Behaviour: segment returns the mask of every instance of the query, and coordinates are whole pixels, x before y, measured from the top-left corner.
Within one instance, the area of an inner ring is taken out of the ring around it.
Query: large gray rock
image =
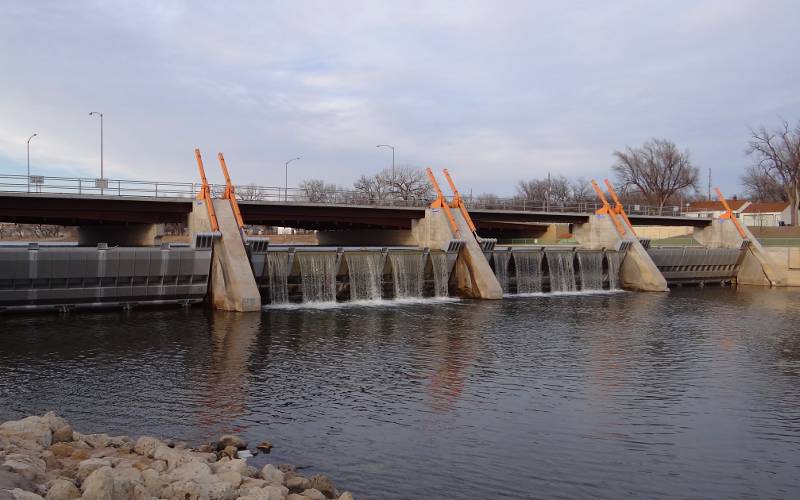
[[[311,500],[326,500],[326,496],[318,490],[313,488],[311,489],[304,490],[301,494]]]
[[[238,473],[243,476],[249,476],[248,471],[248,466],[246,460],[242,459],[230,459],[226,457],[211,465],[212,470],[216,473],[219,473],[229,471],[233,471]]]
[[[353,494],[349,492],[345,492],[340,495],[338,499],[339,500],[354,500]]]
[[[35,493],[16,488],[10,491],[11,494],[15,500],[44,500],[43,497]]]
[[[91,434],[87,435],[83,435],[81,439],[94,448],[104,448],[110,445],[111,439],[108,434]]]
[[[63,479],[57,479],[50,482],[48,490],[45,499],[48,500],[72,500],[78,498],[80,498],[81,494],[78,488],[70,481]]]
[[[327,498],[335,498],[339,495],[333,483],[327,476],[318,474],[310,477],[309,478],[310,487],[319,491]]]
[[[134,446],[134,452],[140,455],[146,456],[152,458],[158,448],[166,445],[162,442],[156,438],[148,436],[141,436],[136,442]]]
[[[1,465],[7,470],[15,473],[30,481],[36,481],[42,478],[46,472],[46,464],[44,460],[30,455],[19,453],[13,453],[5,456],[5,460]]]
[[[224,450],[228,446],[232,446],[239,450],[247,449],[247,443],[241,437],[234,435],[222,435],[217,441],[217,450],[220,451]]]
[[[225,482],[231,485],[232,488],[237,489],[239,488],[243,480],[242,475],[237,472],[233,471],[223,471],[215,474],[218,480]]]
[[[67,424],[57,428],[52,432],[52,442],[55,443],[66,442],[64,443],[73,441],[74,437],[74,431],[71,425]]]
[[[284,473],[271,464],[267,464],[262,468],[261,473],[261,477],[271,485],[276,486],[282,486],[284,483]]]
[[[93,471],[83,482],[81,488],[83,492],[82,498],[85,500],[113,500],[114,480],[112,469],[110,467],[104,466]]]
[[[79,463],[76,478],[83,481],[95,471],[103,467],[108,467],[109,469],[112,465],[110,460],[101,458],[90,458]]]
[[[0,436],[6,435],[6,436],[31,442],[43,448],[49,447],[52,443],[52,431],[47,421],[43,420],[43,418],[38,416],[30,416],[23,419],[15,421],[8,421],[0,424]]]
[[[128,464],[124,464],[112,469],[112,473],[114,480],[113,495],[114,499],[128,499],[134,497],[135,487],[138,485],[142,486],[142,477],[141,472]]]
[[[310,484],[309,480],[301,476],[295,476],[286,480],[285,486],[293,493],[300,493],[305,490],[310,488]]]
[[[284,487],[274,486],[265,486],[265,487],[248,491],[245,495],[239,497],[239,500],[285,500],[289,490]]]

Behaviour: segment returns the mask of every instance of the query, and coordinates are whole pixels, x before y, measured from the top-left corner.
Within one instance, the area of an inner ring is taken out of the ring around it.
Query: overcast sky
[[[89,111],[104,112],[106,177],[188,181],[197,179],[193,148],[201,147],[211,167],[215,152],[224,151],[235,182],[282,186],[284,160],[301,155],[302,160],[291,165],[290,184],[313,177],[348,186],[360,173],[374,172],[391,164],[391,151],[374,147],[381,142],[396,145],[397,163],[450,169],[463,192],[512,194],[517,180],[554,174],[603,178],[610,175],[613,151],[655,137],[669,138],[690,151],[696,166],[713,171],[715,182],[727,193],[739,191],[749,126],[800,120],[800,1],[643,1],[572,2],[498,1],[306,2],[28,1],[0,0],[0,173],[25,173],[27,136],[38,131],[31,144],[33,174],[96,176],[99,170],[99,122]],[[214,167],[209,176],[218,181],[221,176]]]

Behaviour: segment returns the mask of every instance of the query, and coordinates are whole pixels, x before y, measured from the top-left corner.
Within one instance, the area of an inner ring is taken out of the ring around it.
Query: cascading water
[[[500,285],[504,294],[509,293],[508,266],[511,254],[508,252],[502,251],[496,251],[493,253],[494,265],[494,271]]]
[[[581,283],[581,291],[603,290],[603,279],[602,264],[603,256],[602,252],[597,251],[587,252],[578,251],[577,254],[579,263]]]
[[[397,299],[422,297],[423,273],[424,266],[423,255],[421,252],[394,252],[388,254],[392,265],[395,297]]]
[[[532,252],[520,251],[513,251],[516,273],[515,275],[518,294],[533,293],[538,293],[542,292],[541,253],[537,251]]]
[[[336,254],[332,252],[328,253],[302,253],[298,252],[296,256],[299,260],[301,275],[303,296],[304,302],[334,302],[336,299],[336,283],[335,279],[336,269]]]
[[[377,252],[362,253],[345,253],[350,283],[350,292],[351,300],[381,300],[381,286],[383,267],[383,255]]]
[[[572,251],[547,251],[546,256],[548,264],[551,292],[573,292],[577,290],[573,264],[574,257]]]
[[[606,252],[606,256],[608,264],[608,270],[609,290],[617,290],[619,286],[618,282],[620,267],[620,254],[615,251]]]
[[[288,263],[288,253],[284,252],[268,252],[267,257],[268,273],[271,301],[272,304],[284,304],[289,302],[288,291],[288,276],[289,272]]]
[[[433,271],[434,281],[434,292],[436,297],[446,297],[449,295],[448,290],[449,275],[448,270],[446,253],[442,252],[431,252],[430,254]]]

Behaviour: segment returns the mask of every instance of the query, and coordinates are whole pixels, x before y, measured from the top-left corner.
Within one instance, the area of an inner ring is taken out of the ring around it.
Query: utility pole
[[[298,160],[300,160],[300,157],[295,157],[285,162],[285,202],[289,201],[288,200],[288,165],[292,162]]]
[[[89,113],[90,116],[99,115],[100,119],[100,175],[100,189],[102,195],[105,183],[104,176],[104,170],[103,139],[103,113],[94,111]]]
[[[711,201],[711,187],[712,179],[711,172],[711,168],[709,168],[708,171],[708,201]]]
[[[395,147],[391,145],[385,144],[381,144],[376,146],[377,148],[384,147],[390,148],[392,151],[392,180],[396,179],[395,178]]]

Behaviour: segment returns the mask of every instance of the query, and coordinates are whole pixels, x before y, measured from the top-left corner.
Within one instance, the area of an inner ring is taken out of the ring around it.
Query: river
[[[348,305],[340,307],[271,309],[259,314],[217,313],[201,308],[0,316],[0,421],[55,409],[82,431],[171,437],[197,444],[226,431],[239,432],[253,444],[265,439],[275,444],[272,454],[251,459],[255,464],[288,462],[330,475],[338,487],[371,499],[451,498],[795,497],[800,493],[800,290],[749,288],[683,288],[666,294],[622,293],[524,297],[495,301],[432,301],[399,305]]]

